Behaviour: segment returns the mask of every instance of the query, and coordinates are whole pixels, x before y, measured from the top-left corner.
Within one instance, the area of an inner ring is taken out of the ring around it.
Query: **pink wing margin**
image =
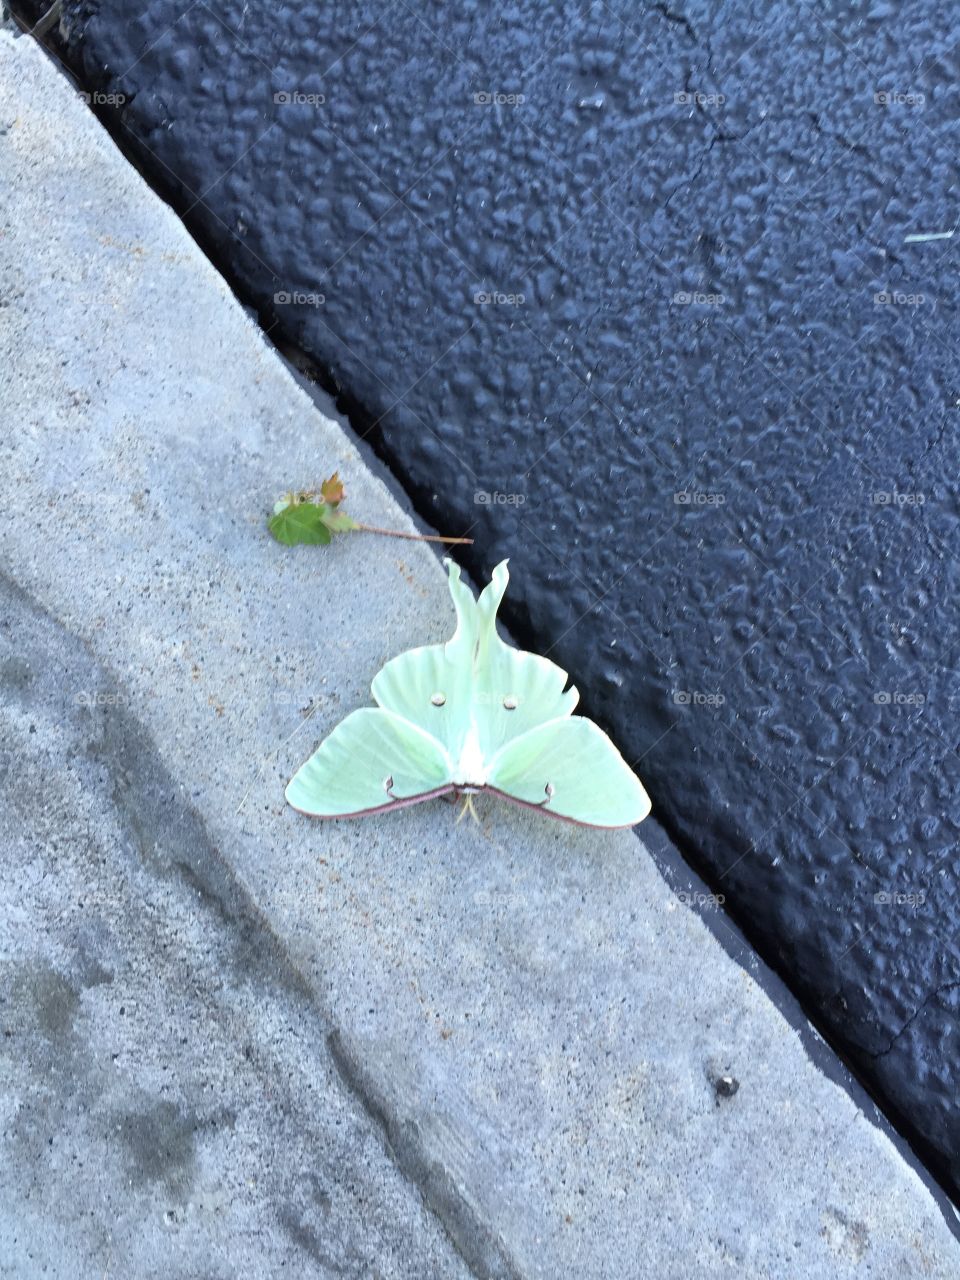
[[[380,813],[385,813],[422,803],[454,792],[458,789],[451,783],[441,787],[417,795],[389,801],[384,804],[369,808],[337,814],[315,814],[299,808],[291,803],[290,807],[303,816],[320,821],[325,821],[358,818]]]

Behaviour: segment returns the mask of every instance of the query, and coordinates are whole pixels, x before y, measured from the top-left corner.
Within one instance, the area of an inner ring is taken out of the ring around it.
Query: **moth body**
[[[447,644],[422,646],[393,658],[374,678],[372,692],[376,706],[354,710],[330,734],[288,784],[285,798],[299,811],[316,817],[335,818],[382,812],[442,796],[472,796],[483,790],[566,821],[601,827],[633,826],[649,813],[650,802],[639,780],[601,729],[588,719],[573,714],[579,696],[564,671],[548,659],[515,649],[497,634],[496,614],[508,582],[506,561],[495,567],[491,582],[476,600],[453,561],[448,561],[448,582],[457,616],[457,629]]]
[[[453,771],[454,785],[457,790],[465,793],[481,791],[487,784],[487,772],[476,723],[472,718],[458,758]]]

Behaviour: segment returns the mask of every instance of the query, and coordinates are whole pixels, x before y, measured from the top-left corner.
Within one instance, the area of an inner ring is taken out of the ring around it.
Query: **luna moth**
[[[478,600],[461,578],[459,565],[447,559],[448,583],[457,617],[456,632],[447,643],[414,648],[389,661],[374,678],[371,691],[377,706],[357,709],[340,722],[289,782],[284,796],[293,808],[306,815],[324,818],[354,817],[391,810],[446,795],[470,797],[483,790],[552,816],[592,827],[631,827],[649,814],[650,802],[644,788],[607,735],[588,718],[572,715],[580,695],[574,687],[566,688],[568,674],[547,658],[511,647],[497,634],[496,616],[508,583],[507,561],[500,562]]]

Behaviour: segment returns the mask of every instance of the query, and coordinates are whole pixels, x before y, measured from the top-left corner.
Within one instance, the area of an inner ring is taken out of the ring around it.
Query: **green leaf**
[[[327,528],[334,533],[350,531],[359,528],[358,524],[348,515],[342,512],[331,512],[323,516],[323,522]]]
[[[275,538],[284,545],[292,546],[297,544],[326,545],[332,541],[332,533],[327,521],[333,514],[328,507],[306,502],[282,505],[268,522],[268,527]]]

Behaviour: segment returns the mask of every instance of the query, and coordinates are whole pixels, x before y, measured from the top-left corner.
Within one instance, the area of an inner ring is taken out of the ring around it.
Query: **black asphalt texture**
[[[462,558],[480,580],[503,555],[511,558],[508,621],[516,634],[572,671],[584,700],[644,778],[670,834],[949,1188],[960,1189],[958,615],[960,359],[957,301],[960,20],[929,3],[656,4],[515,0],[502,4],[320,3],[316,0],[155,0],[143,9],[120,0],[66,0],[60,35],[83,89],[272,333],[308,353],[431,524],[477,540]],[[318,458],[316,475],[290,478],[291,486],[314,484],[337,460]]]

